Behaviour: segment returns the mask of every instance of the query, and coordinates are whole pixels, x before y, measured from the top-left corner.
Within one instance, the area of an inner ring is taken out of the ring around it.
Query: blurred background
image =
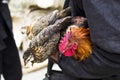
[[[42,80],[45,76],[46,70],[47,72],[46,66],[47,68],[47,60],[41,63],[37,63],[33,65],[35,66],[31,66],[31,63],[30,63],[25,66],[24,65],[22,57],[24,51],[26,50],[29,43],[29,41],[25,35],[21,34],[21,27],[28,25],[34,21],[35,20],[51,12],[52,11],[58,9],[56,10],[61,10],[63,6],[65,0],[16,0],[18,1],[14,0],[11,0],[9,4],[9,7],[10,9],[13,22],[13,27],[14,37],[18,48],[21,61],[23,73],[23,79],[21,80]],[[56,65],[54,65],[53,69],[56,69],[60,70],[60,68]],[[2,80],[4,80],[3,78],[2,76]]]

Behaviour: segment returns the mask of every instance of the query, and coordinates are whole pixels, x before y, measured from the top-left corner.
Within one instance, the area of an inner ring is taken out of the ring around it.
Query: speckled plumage
[[[52,12],[38,19],[31,24],[26,26],[22,28],[23,30],[22,29],[23,33],[27,34],[27,36],[30,40],[38,34],[41,30],[50,25],[54,24],[56,20],[66,17],[70,12],[70,7],[67,8],[60,11],[59,10],[55,10]]]
[[[57,45],[59,41],[60,35],[60,30],[65,28],[69,25],[71,20],[71,16],[66,17],[61,19],[56,20],[56,22],[52,25],[50,25],[40,31],[37,35],[37,36],[34,37],[31,41],[29,47],[25,52],[23,56],[25,64],[29,61],[27,60],[31,55],[31,59],[33,56],[33,60],[32,63],[35,63],[42,62],[48,58],[48,56],[49,56],[57,50]]]

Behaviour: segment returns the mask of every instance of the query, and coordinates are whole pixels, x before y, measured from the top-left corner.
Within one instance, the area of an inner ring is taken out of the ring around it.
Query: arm
[[[113,58],[114,57],[115,59],[115,56],[111,55],[105,55],[105,56],[103,55],[108,53],[107,52],[103,52],[105,51],[99,49],[99,48],[95,46],[94,48],[93,46],[93,52],[91,56],[87,59],[83,61],[80,62],[80,61],[75,60],[71,57],[66,57],[62,55],[63,56],[59,56],[58,64],[63,71],[65,73],[69,75],[70,75],[80,78],[100,78],[110,76],[113,74],[118,74],[119,72],[118,69],[119,71],[119,66],[114,63],[114,61],[110,61],[109,59],[111,58],[105,58],[108,56]],[[117,70],[118,72],[116,72]]]
[[[101,11],[102,14],[102,11],[101,9],[99,10],[95,8],[96,10],[93,9],[94,7],[95,5],[100,8],[101,4],[98,6],[99,5],[94,4],[94,6],[92,4],[88,1],[89,3],[83,3],[86,4],[86,9],[89,13],[87,14],[87,18],[89,18],[90,27],[92,35],[91,33],[91,36],[92,40],[94,43],[92,54],[89,58],[83,61],[77,61],[70,57],[66,57],[62,55],[61,58],[59,55],[59,58],[58,63],[62,70],[67,74],[81,78],[100,78],[109,76],[113,75],[118,74],[120,73],[120,67],[119,50],[119,45],[118,45],[120,42],[118,40],[120,39],[119,36],[116,36],[116,37],[117,38],[112,40],[112,38],[115,38],[115,36],[112,34],[117,34],[117,31],[116,31],[113,33],[112,31],[114,27],[113,25],[111,26],[110,23],[106,23],[106,19],[104,20],[104,16],[101,15],[101,14],[96,12],[96,16],[93,12],[93,16],[91,18],[91,14],[92,15],[90,11],[98,11],[98,12]],[[78,3],[74,1],[71,5],[74,5],[72,9],[73,13],[73,16],[81,16],[82,13],[80,13],[81,9],[82,8],[75,3]],[[111,20],[109,19],[114,17],[115,16],[110,16],[109,14],[109,17],[108,21]],[[112,37],[110,38],[108,34],[107,36],[108,33],[112,35]],[[96,19],[97,20],[99,24],[96,24],[95,21]],[[90,6],[92,5],[92,8],[88,8],[88,6]],[[97,18],[102,19],[100,22]],[[108,26],[109,30],[106,30]],[[110,30],[111,29],[110,27],[112,27],[112,30]],[[91,1],[91,3],[93,2],[95,1]],[[104,31],[102,30],[104,27]],[[116,22],[115,22],[115,23],[119,24]],[[100,25],[103,24],[102,26]],[[75,0],[77,1],[79,0]],[[87,0],[85,1],[87,2]],[[99,1],[101,2],[103,1]],[[94,23],[95,25],[93,25]],[[88,5],[89,4],[91,5]],[[100,31],[101,30],[103,31]]]

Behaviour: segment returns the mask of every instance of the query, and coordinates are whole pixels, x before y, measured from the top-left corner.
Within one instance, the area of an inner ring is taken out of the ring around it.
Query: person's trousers
[[[2,74],[5,80],[21,80],[22,76],[22,72],[20,60],[17,48],[14,40],[12,36],[9,36],[11,34],[8,34],[8,37],[4,40],[5,44],[6,44],[6,48],[4,50],[0,51],[0,74]]]

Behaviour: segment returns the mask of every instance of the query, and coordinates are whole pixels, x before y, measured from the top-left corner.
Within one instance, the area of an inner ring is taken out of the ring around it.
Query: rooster
[[[34,37],[31,41],[27,50],[25,51],[23,57],[25,65],[26,64],[32,59],[34,60],[30,61],[33,63],[31,64],[43,62],[44,61],[52,54],[57,50],[57,45],[59,41],[60,37],[60,30],[61,30],[67,27],[67,26],[70,22],[71,18],[71,16],[67,16],[67,17],[60,19],[56,20],[56,22],[52,25],[50,25],[45,28],[39,33],[38,34],[38,35]]]
[[[29,26],[23,27],[22,28],[22,33],[26,34],[27,36],[30,40],[29,47],[28,45],[27,51],[26,49],[23,55],[24,62],[25,66],[30,60],[32,62],[32,66],[34,63],[39,63],[44,61],[52,54],[57,50],[57,45],[59,41],[60,37],[60,31],[67,28],[70,23],[71,19],[71,18],[72,17],[67,15],[70,14],[70,10],[71,8],[69,7],[60,11],[56,10],[38,19]]]
[[[60,53],[61,53],[66,56],[72,56],[76,59],[81,61],[87,59],[85,58],[89,57],[92,51],[92,44],[90,38],[90,33],[89,29],[87,25],[87,19],[83,17],[77,17],[73,18],[73,24],[67,28],[66,32],[62,38],[61,39],[59,45],[59,49]]]

